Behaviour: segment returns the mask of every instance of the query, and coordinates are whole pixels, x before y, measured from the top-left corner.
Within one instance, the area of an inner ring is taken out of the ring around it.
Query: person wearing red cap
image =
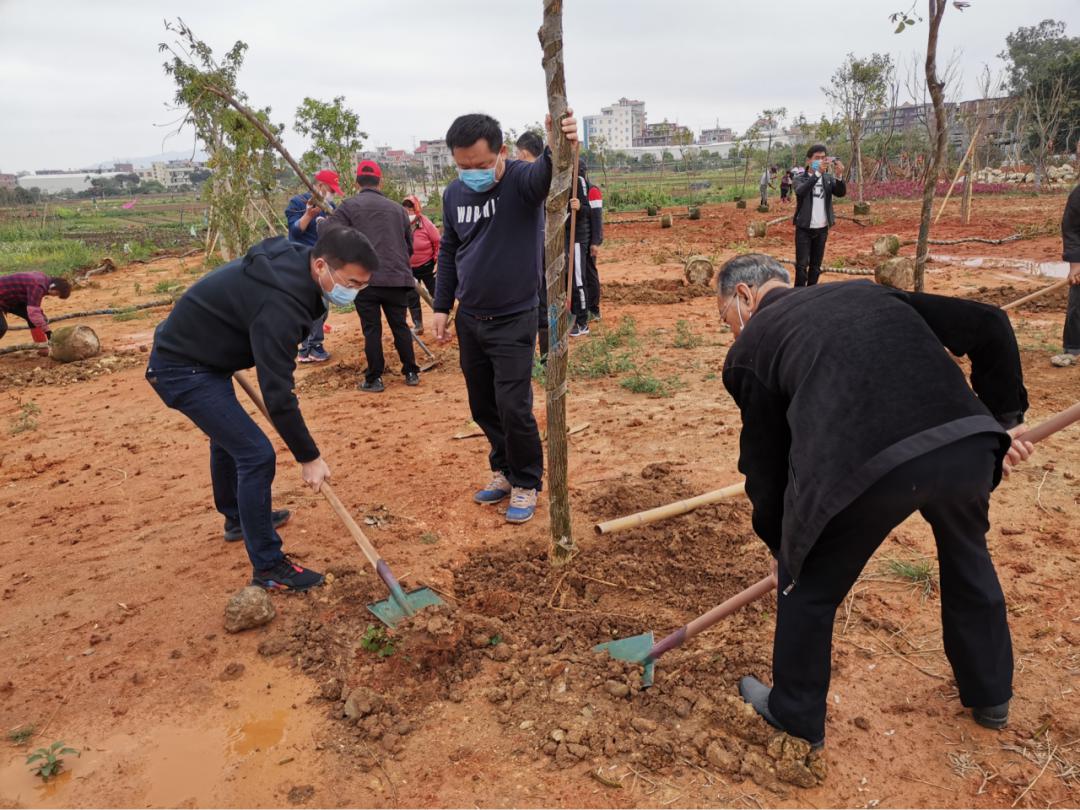
[[[358,386],[359,390],[377,394],[385,390],[382,378],[385,362],[382,346],[382,313],[386,316],[402,366],[406,385],[415,386],[419,384],[419,367],[415,360],[411,333],[406,322],[406,311],[410,293],[415,293],[415,281],[410,265],[413,243],[412,229],[404,207],[381,194],[381,169],[375,161],[363,160],[358,164],[356,180],[360,193],[343,201],[320,226],[320,234],[330,228],[346,226],[356,229],[369,239],[379,260],[379,269],[373,273],[368,287],[356,296],[355,305],[363,330],[367,363],[365,378]]]
[[[318,223],[326,218],[323,208],[313,201],[313,195],[309,192],[291,198],[285,211],[289,241],[300,245],[314,246],[317,240]],[[326,313],[313,323],[312,329],[301,345],[297,359],[302,363],[327,361],[330,357],[323,345]],[[338,173],[330,170],[321,170],[313,176],[315,188],[332,210],[334,197],[341,195]]]
[[[419,198],[415,195],[408,195],[402,203],[408,215],[413,234],[413,251],[410,262],[414,278],[424,286],[433,297],[435,290],[435,271],[440,241],[440,233],[431,220],[422,214],[422,208]],[[414,332],[418,335],[423,334],[422,310],[419,293],[415,291],[409,295],[409,309],[412,317]]]

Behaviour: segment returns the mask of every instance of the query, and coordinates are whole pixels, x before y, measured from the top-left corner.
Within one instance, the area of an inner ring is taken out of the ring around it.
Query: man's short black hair
[[[363,174],[361,175],[357,175],[356,179],[357,185],[361,188],[375,188],[379,185],[381,178],[370,174]]]
[[[543,154],[544,148],[543,140],[534,131],[527,131],[517,138],[516,145],[517,148],[526,150],[535,157],[539,157]]]
[[[586,161],[584,157],[579,157],[578,164],[578,175],[587,179],[587,173],[588,169]]]
[[[470,147],[482,139],[486,141],[492,152],[498,152],[503,144],[503,137],[500,123],[488,114],[474,113],[460,116],[454,120],[446,134],[446,144],[451,151],[456,148],[466,148]]]
[[[335,271],[346,264],[359,264],[372,273],[378,271],[379,261],[371,242],[359,231],[349,226],[340,225],[321,229],[316,243],[312,251],[313,258],[323,258]]]
[[[407,208],[410,210],[415,210],[414,202],[410,199],[405,199],[402,203],[403,207]]]
[[[820,152],[824,152],[827,156],[827,149],[826,145],[822,144],[814,144],[808,148],[806,155],[808,159],[812,157],[814,153]]]
[[[58,293],[60,298],[65,299],[70,296],[72,288],[71,284],[66,278],[57,276],[48,278],[50,288],[54,288]]]

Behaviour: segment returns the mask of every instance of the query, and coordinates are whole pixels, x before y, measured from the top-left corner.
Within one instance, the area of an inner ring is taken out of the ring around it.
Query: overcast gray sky
[[[482,109],[516,129],[541,118],[547,104],[537,37],[542,0],[324,0],[320,2],[269,0],[0,0],[0,171],[82,167],[109,160],[191,148],[191,133],[163,141],[173,87],[162,71],[157,45],[165,36],[162,20],[179,15],[220,54],[239,38],[250,46],[240,81],[254,105],[272,105],[275,120],[290,126],[285,145],[302,151],[305,142],[291,130],[295,109],[305,95],[327,100],[343,94],[370,136],[368,144],[411,148],[414,138],[440,138],[455,115]],[[862,56],[877,50],[905,60],[925,46],[926,23],[895,36],[887,14],[911,4],[905,0],[565,0],[564,17],[569,100],[580,117],[623,96],[645,100],[649,121],[676,120],[696,130],[715,123],[743,130],[762,108],[781,106],[816,119],[828,106],[819,89],[850,50]],[[976,0],[962,14],[950,5],[943,23],[939,54],[962,50],[964,98],[976,94],[976,76],[985,62],[998,71],[1006,33],[1046,18],[1065,20],[1070,34],[1080,35],[1079,0]]]

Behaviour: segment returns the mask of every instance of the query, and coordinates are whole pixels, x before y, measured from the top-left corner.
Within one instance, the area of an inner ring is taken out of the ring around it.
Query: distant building
[[[965,147],[977,121],[981,123],[979,136],[994,144],[1007,145],[1012,143],[1014,136],[1011,119],[1015,112],[1015,99],[1011,97],[998,97],[994,98],[969,100],[957,103],[945,102],[949,144],[953,147]],[[899,106],[872,111],[864,119],[863,137],[888,133],[891,127],[897,134],[925,126],[934,119],[933,104],[913,104],[907,102]]]
[[[698,138],[698,144],[710,144],[730,142],[735,141],[735,133],[731,128],[725,127],[715,127],[717,128],[703,129]]]
[[[611,150],[624,150],[632,147],[636,139],[640,139],[645,135],[646,123],[645,102],[624,98],[619,99],[615,104],[601,108],[600,115],[584,116],[583,121],[583,146],[590,148],[590,144],[599,139],[605,148]]]
[[[11,174],[4,174],[0,173],[0,188],[13,189],[17,187],[18,183],[17,184],[18,179],[17,175]]]
[[[122,173],[135,173],[134,165],[131,163],[115,163],[113,167],[114,171]]]
[[[684,145],[693,143],[693,132],[688,128],[679,124],[668,122],[665,118],[663,122],[646,125],[645,130],[640,136],[633,139],[632,146],[638,147]]]
[[[185,160],[175,160],[166,162],[155,162],[147,169],[143,169],[136,172],[141,182],[158,182],[166,188],[171,190],[192,185],[191,173],[199,169],[205,169],[205,164],[200,162]]]
[[[451,152],[444,139],[437,140],[422,140],[414,153],[415,158],[419,159],[424,168],[426,174],[433,177],[440,176],[446,168],[456,166]]]
[[[96,172],[60,173],[55,173],[24,175],[18,177],[17,185],[22,188],[29,189],[38,188],[42,193],[51,195],[55,194],[74,193],[91,188],[91,179],[102,178],[111,178],[117,176],[118,172]]]

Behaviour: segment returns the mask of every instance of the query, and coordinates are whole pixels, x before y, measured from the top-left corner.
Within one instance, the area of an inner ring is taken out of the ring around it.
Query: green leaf
[[[62,749],[59,753],[62,755],[71,754],[80,755],[80,752],[76,749],[67,747]]]
[[[38,760],[43,759],[45,755],[40,753],[36,753],[28,757],[25,764],[30,764]]]
[[[894,33],[898,34],[902,33],[905,29],[906,23],[902,21],[896,28]]]

